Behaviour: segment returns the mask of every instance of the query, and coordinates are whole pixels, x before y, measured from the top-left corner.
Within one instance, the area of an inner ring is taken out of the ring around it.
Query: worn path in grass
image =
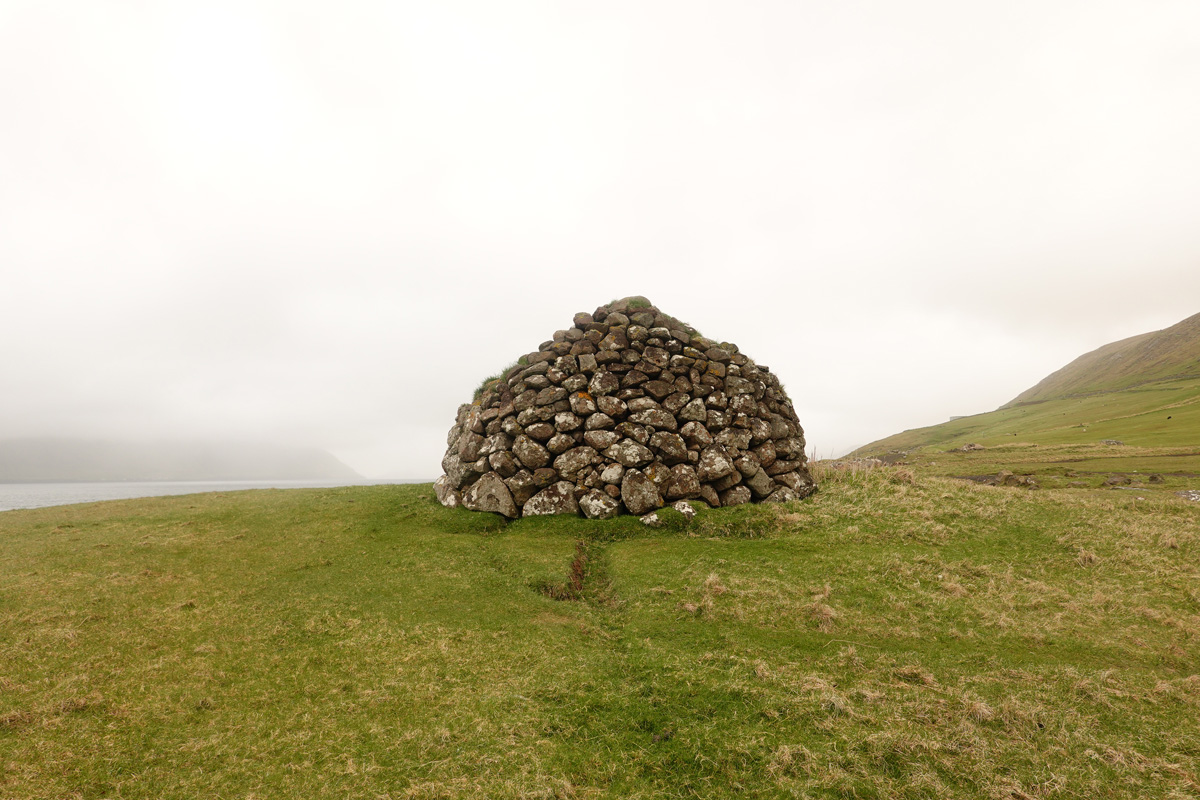
[[[1101,492],[1023,492],[886,470],[829,474],[820,493],[802,504],[704,511],[691,526],[648,531],[635,520],[526,519],[515,523],[436,505],[428,485],[234,493],[140,500],[0,514],[0,797],[166,798],[217,797],[1075,797],[1200,796],[1200,570],[1197,566],[1200,506],[1166,495],[1143,500]]]

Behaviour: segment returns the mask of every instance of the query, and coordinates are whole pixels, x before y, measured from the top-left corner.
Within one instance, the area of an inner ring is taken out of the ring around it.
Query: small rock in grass
[[[696,515],[696,510],[687,501],[681,500],[674,503],[671,507],[683,515],[689,523]]]

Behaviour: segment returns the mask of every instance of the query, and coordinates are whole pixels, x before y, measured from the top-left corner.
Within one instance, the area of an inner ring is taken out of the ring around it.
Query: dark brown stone
[[[719,494],[734,486],[743,483],[742,475],[735,470],[729,474],[710,483]]]
[[[528,426],[525,430],[525,434],[534,439],[541,442],[545,442],[554,435],[555,431],[554,427],[548,423],[538,422]]]
[[[582,427],[583,421],[579,416],[570,411],[564,411],[556,414],[554,425],[556,430],[564,433],[576,430]]]
[[[620,383],[621,388],[632,388],[640,385],[649,380],[648,376],[640,370],[635,369],[628,372],[621,378]]]
[[[698,497],[701,492],[701,484],[694,468],[688,464],[678,464],[672,468],[672,480],[668,485],[664,494],[666,500],[675,500]]]
[[[616,392],[620,387],[620,380],[616,374],[611,372],[596,372],[589,384],[589,393],[596,398],[600,397],[610,395]]]
[[[657,430],[677,431],[678,425],[674,416],[662,409],[650,409],[629,414],[630,421],[638,424],[651,426]]]
[[[634,440],[644,445],[649,441],[650,433],[645,427],[632,422],[627,421],[619,423],[615,426],[614,430],[623,436]]]
[[[689,447],[690,448],[702,448],[712,444],[714,440],[712,436],[704,426],[699,422],[692,421],[687,423],[681,428],[680,433]]]
[[[567,398],[568,393],[565,389],[555,386],[546,388],[538,392],[536,400],[536,405],[541,406],[547,406]]]
[[[646,394],[660,402],[670,395],[674,392],[674,384],[659,379],[646,382],[642,387]]]
[[[584,441],[590,446],[598,450],[602,451],[606,449],[621,440],[621,435],[609,430],[589,430],[584,433]]]
[[[553,467],[561,477],[567,480],[575,481],[583,470],[600,461],[599,455],[593,447],[586,445],[566,450],[554,460]]]
[[[663,408],[674,415],[678,416],[682,409],[690,402],[691,398],[688,394],[676,391],[661,400]]]
[[[794,471],[802,466],[801,461],[793,461],[778,459],[770,466],[766,468],[769,475],[774,476]]]
[[[490,467],[503,478],[509,478],[519,471],[520,465],[510,451],[502,451],[491,454],[488,458]]]
[[[752,498],[750,489],[745,486],[737,486],[718,493],[723,507],[734,506],[750,502]]]
[[[599,411],[615,419],[623,417],[627,414],[627,404],[618,398],[605,396],[596,398],[597,405]]]
[[[549,452],[557,456],[558,455],[565,452],[575,446],[576,442],[574,436],[566,433],[556,433],[547,443],[546,448]]]
[[[656,452],[665,464],[669,465],[678,464],[687,460],[687,446],[683,438],[679,434],[663,431],[657,431],[651,437],[649,443],[650,448]]]
[[[587,417],[585,421],[585,430],[589,431],[602,430],[607,430],[614,427],[615,422],[609,415],[602,412],[597,412]]]

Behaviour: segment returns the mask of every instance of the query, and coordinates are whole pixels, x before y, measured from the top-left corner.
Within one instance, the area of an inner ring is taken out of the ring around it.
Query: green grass
[[[1132,446],[1145,447],[1200,446],[1200,378],[1155,383],[1134,389],[1089,397],[1054,400],[1004,409],[954,420],[934,426],[907,431],[860,448],[858,453],[864,454],[921,448],[952,449],[971,442],[987,446],[1027,443],[1042,445],[1067,444],[1095,444],[1107,439],[1115,439]]]
[[[1166,482],[1153,488],[1160,491],[1185,489],[1191,476],[1200,475],[1200,378],[1157,382],[1128,390],[1087,397],[1053,400],[1012,407],[904,432],[858,449],[856,457],[903,451],[906,463],[928,474],[984,476],[1005,469],[1021,474],[1037,475],[1044,485],[1063,487],[1081,483],[1093,488],[1113,474],[1163,474]],[[980,445],[984,450],[960,451],[968,443]]]
[[[495,374],[485,377],[475,389],[472,397],[473,401],[477,401],[488,391],[499,388],[501,383],[507,374],[516,366],[524,366],[528,364],[528,359],[526,355],[522,355],[521,357],[507,365],[507,366]]]
[[[351,798],[948,797],[1200,797],[1200,507],[1169,493],[997,489],[940,477],[922,469],[826,472],[820,493],[800,504],[703,511],[691,525],[652,531],[630,517],[598,523],[564,518],[502,519],[436,505],[429,485],[229,493],[0,513],[0,798],[347,797]]]

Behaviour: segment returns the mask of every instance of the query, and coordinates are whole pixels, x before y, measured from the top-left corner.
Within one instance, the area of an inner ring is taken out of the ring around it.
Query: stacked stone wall
[[[701,500],[713,508],[757,501],[786,502],[809,496],[816,488],[807,469],[804,434],[789,398],[773,372],[738,351],[737,345],[710,340],[640,298],[629,298],[574,316],[573,325],[522,358],[499,378],[484,385],[475,401],[461,406],[448,436],[442,475],[434,484],[442,504],[496,513],[509,517],[565,513],[603,519],[622,513],[643,515],[676,500]]]

